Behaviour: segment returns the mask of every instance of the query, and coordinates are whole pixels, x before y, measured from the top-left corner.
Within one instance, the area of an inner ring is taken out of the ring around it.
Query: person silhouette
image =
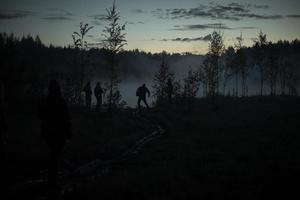
[[[0,79],[0,141],[0,159],[1,165],[0,163],[1,183],[3,191],[3,192],[1,196],[5,199],[7,194],[7,183],[9,179],[8,178],[8,172],[6,156],[6,148],[5,150],[6,137],[7,127],[4,114],[4,87],[2,82]]]
[[[85,93],[85,97],[86,107],[91,108],[91,103],[92,91],[90,83],[90,81],[88,81],[83,90]]]
[[[167,84],[166,93],[167,91],[168,100],[170,104],[172,102],[173,88],[172,80],[169,78]]]
[[[101,86],[101,83],[99,82],[97,82],[96,87],[94,89],[94,94],[96,98],[97,102],[96,106],[98,110],[99,108],[100,110],[102,103],[102,98],[103,90]]]
[[[138,109],[141,110],[141,106],[140,104],[142,100],[148,109],[149,108],[146,98],[146,94],[148,94],[148,99],[150,96],[150,92],[144,83],[143,85],[138,88],[136,92],[136,96],[138,96]]]
[[[61,95],[61,91],[60,86],[56,80],[52,80],[49,84],[48,89],[48,94],[46,98],[42,100],[39,106],[39,117],[42,123],[42,127],[41,132],[42,132],[42,136],[46,143],[49,148],[50,153],[48,167],[48,180],[49,186],[54,187],[58,187],[58,169],[59,161],[61,157],[63,149],[65,145],[66,141],[70,139],[72,135],[71,128],[71,124],[69,110],[66,102]]]
[[[4,149],[6,134],[7,128],[4,113],[4,87],[2,82],[0,79],[0,136],[1,144],[0,142],[1,148],[0,146],[1,156],[1,161],[5,159],[5,147]],[[3,163],[5,162],[0,162]]]

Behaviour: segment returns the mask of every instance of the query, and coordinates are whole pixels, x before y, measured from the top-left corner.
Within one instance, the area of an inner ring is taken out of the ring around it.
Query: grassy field
[[[223,99],[218,102],[219,108],[216,112],[212,110],[205,100],[199,101],[192,113],[187,113],[184,108],[175,106],[168,109],[154,111],[150,114],[165,118],[164,123],[168,130],[167,134],[145,146],[140,154],[125,162],[115,166],[111,174],[88,184],[84,187],[70,195],[68,199],[122,199],[126,198],[131,199],[270,199],[287,198],[290,193],[297,190],[300,162],[299,154],[300,150],[299,122],[300,116],[300,104],[299,99],[273,98],[251,98],[247,99]]]
[[[290,193],[297,192],[300,166],[300,137],[299,133],[300,111],[300,99],[283,97],[273,98],[264,98],[254,97],[242,99],[225,98],[217,100],[217,109],[213,109],[207,100],[198,100],[190,113],[184,105],[175,105],[144,112],[145,116],[157,120],[166,130],[165,134],[145,145],[139,153],[122,162],[110,166],[110,173],[95,180],[86,183],[76,190],[65,195],[65,199],[201,199],[274,199],[280,197],[285,200]],[[132,145],[135,141],[151,132],[151,126],[130,112],[121,112],[115,115],[78,110],[72,112],[74,136],[71,143],[66,148],[64,157],[76,165],[85,163],[95,158],[109,159],[119,154]],[[47,150],[39,134],[38,120],[34,116],[26,117],[19,115],[10,116],[11,133],[9,141],[10,146],[9,150],[11,170],[16,172],[13,180],[34,176],[38,170],[45,168]],[[12,126],[16,120],[18,125]]]

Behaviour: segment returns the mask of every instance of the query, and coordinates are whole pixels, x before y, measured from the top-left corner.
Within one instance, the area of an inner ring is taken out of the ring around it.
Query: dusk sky
[[[200,54],[204,54],[207,52],[209,35],[215,28],[220,28],[224,35],[225,42],[226,46],[233,44],[236,37],[242,33],[245,40],[245,45],[253,45],[253,38],[257,37],[260,30],[267,34],[269,40],[276,41],[281,39],[292,40],[300,37],[300,0],[254,0],[250,1],[236,0],[209,1],[203,0],[117,0],[116,4],[122,18],[121,23],[127,23],[126,30],[128,44],[124,49],[139,49],[152,52],[160,52],[163,50],[170,52],[190,52]],[[79,23],[82,22],[95,26],[89,33],[88,37],[88,41],[92,43],[101,41],[101,35],[104,25],[108,23],[103,20],[103,16],[106,12],[105,9],[112,6],[113,0],[4,0],[0,0],[0,32],[13,33],[18,36],[30,34],[34,36],[38,34],[43,42],[47,45],[51,43],[58,46],[66,46],[72,43],[71,33],[79,29]]]

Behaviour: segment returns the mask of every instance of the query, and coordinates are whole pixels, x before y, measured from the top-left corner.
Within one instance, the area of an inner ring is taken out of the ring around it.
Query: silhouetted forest
[[[0,48],[2,59],[0,74],[7,92],[6,97],[11,104],[17,105],[19,100],[26,101],[34,101],[39,97],[45,93],[46,86],[50,79],[55,78],[62,82],[63,88],[63,92],[70,101],[70,103],[77,103],[71,99],[72,93],[78,79],[78,60],[79,54],[84,57],[85,66],[85,81],[92,79],[106,80],[106,76],[108,69],[108,65],[106,57],[107,51],[104,47],[100,49],[92,48],[85,50],[81,50],[77,48],[67,47],[55,47],[51,45],[47,46],[43,44],[38,36],[34,38],[28,35],[21,38],[17,38],[12,34],[0,33]],[[214,83],[218,94],[234,96],[243,96],[250,95],[250,89],[252,95],[297,95],[298,91],[300,72],[299,67],[300,44],[299,40],[290,41],[279,41],[275,43],[270,42],[258,37],[258,40],[254,43],[252,47],[240,47],[240,49],[236,49],[229,47],[222,52],[218,61],[219,63],[218,84]],[[199,72],[199,86],[203,89],[203,93],[198,95],[207,95],[209,89],[212,85],[209,81],[209,76],[215,76],[211,72],[207,71],[208,58],[212,56],[206,55],[205,61],[203,56],[190,54],[169,54],[165,52],[154,54],[136,50],[131,51],[122,51],[118,53],[118,57],[119,63],[118,72],[123,80],[132,79],[154,79],[148,75],[153,75],[163,61],[166,64],[171,72],[184,74],[192,63],[192,69]],[[180,63],[182,66],[173,69],[173,63]],[[194,61],[185,63],[189,58]],[[174,76],[174,80],[181,80]],[[181,88],[183,93],[184,84]]]

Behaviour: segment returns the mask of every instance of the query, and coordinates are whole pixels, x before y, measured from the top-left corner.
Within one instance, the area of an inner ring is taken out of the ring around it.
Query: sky
[[[292,40],[300,37],[300,0],[294,0],[225,0],[214,1],[202,0],[116,0],[116,6],[121,15],[120,24],[126,23],[126,34],[127,44],[124,48],[128,50],[139,49],[148,52],[160,52],[164,50],[171,53],[178,53],[189,52],[197,54],[205,54],[208,49],[208,41],[213,30],[220,30],[224,37],[225,46],[234,45],[237,36],[243,35],[244,45],[249,46],[253,45],[253,40],[261,30],[266,33],[269,41]],[[95,27],[88,34],[87,39],[89,43],[99,43],[103,38],[102,31],[107,22],[102,18],[106,13],[106,8],[112,7],[114,0],[0,0],[0,32],[14,33],[18,37],[30,34],[34,36],[39,35],[44,44],[59,46],[67,46],[72,44],[72,33],[79,30],[80,22],[87,23]]]

